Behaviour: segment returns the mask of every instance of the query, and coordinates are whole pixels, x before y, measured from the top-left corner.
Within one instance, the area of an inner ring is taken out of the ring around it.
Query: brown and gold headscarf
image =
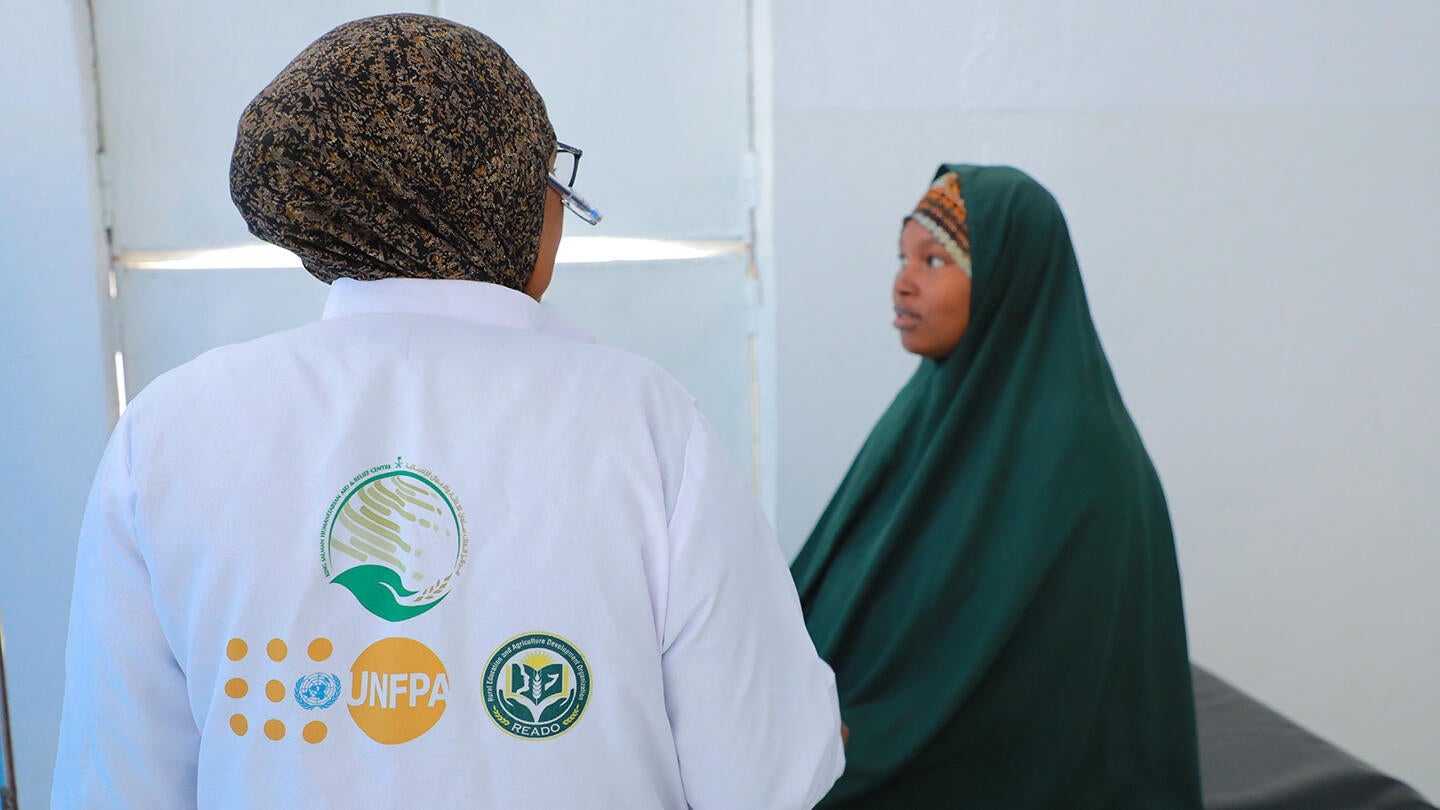
[[[544,103],[528,77],[497,43],[474,29],[438,18],[411,13],[367,18],[338,26],[304,50],[244,109],[230,168],[231,197],[254,235],[296,253],[314,276],[327,283],[341,276],[362,280],[397,277],[479,280],[523,289],[537,261],[549,164],[556,142]]]
[[[910,215],[905,219],[916,221],[940,243],[968,276],[972,274],[968,216],[959,178],[954,172],[944,172],[937,177]]]

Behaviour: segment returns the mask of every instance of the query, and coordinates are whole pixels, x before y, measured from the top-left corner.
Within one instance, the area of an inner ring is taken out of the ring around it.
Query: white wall
[[[0,611],[3,615],[21,805],[30,809],[47,807],[63,679],[63,653],[77,533],[85,498],[108,431],[108,376],[102,341],[96,222],[92,217],[94,149],[86,90],[88,62],[67,2],[0,3],[0,151],[0,348],[0,511],[7,519],[0,536]]]
[[[914,366],[889,329],[888,297],[898,226],[940,162],[1007,162],[1024,167],[1055,191],[1069,217],[1100,333],[1172,500],[1195,658],[1342,746],[1440,796],[1440,336],[1440,5],[1420,0],[1179,3],[901,0],[885,3],[796,1],[777,5],[774,23],[779,405],[779,527],[786,546],[798,548],[872,423]]]

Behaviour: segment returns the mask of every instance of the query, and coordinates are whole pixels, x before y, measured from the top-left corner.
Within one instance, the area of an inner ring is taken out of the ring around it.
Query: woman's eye
[[[942,257],[932,256],[927,261],[927,265],[932,268],[938,268],[945,265],[945,261]]]

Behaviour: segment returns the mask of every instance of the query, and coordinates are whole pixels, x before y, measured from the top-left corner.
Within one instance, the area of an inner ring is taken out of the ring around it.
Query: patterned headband
[[[936,179],[908,218],[917,222],[939,241],[968,277],[972,275],[967,213],[958,176],[952,172],[947,172]]]

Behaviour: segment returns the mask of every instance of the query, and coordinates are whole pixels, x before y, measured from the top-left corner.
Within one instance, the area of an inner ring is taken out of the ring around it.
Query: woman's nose
[[[896,295],[913,295],[918,290],[910,264],[902,264],[897,272],[894,280],[893,289]]]

